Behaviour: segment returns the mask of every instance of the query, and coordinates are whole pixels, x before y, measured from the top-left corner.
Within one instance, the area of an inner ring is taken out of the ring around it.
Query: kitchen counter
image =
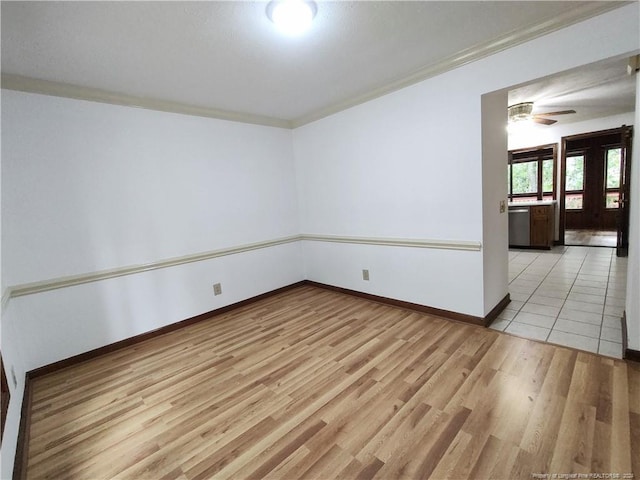
[[[553,246],[556,203],[554,200],[546,200],[542,201],[514,202],[509,204],[509,247],[515,247],[543,248],[549,249]]]

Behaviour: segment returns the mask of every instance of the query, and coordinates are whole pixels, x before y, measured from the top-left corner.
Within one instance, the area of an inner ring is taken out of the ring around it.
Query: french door
[[[625,256],[628,243],[628,206],[629,190],[628,179],[630,164],[631,127],[622,126],[621,128],[567,137],[563,137],[563,145],[561,163],[561,191],[560,198],[561,220],[561,238],[564,238],[565,229],[608,231],[617,231],[618,241],[618,255]]]
[[[630,183],[631,162],[632,154],[631,148],[632,146],[632,127],[623,126],[621,134],[622,136],[622,167],[620,171],[620,188],[619,211],[617,230],[617,256],[622,256],[626,257],[628,255],[629,215]]]

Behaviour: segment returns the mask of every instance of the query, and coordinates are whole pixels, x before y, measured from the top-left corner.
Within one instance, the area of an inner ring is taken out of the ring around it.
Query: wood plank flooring
[[[608,247],[616,248],[617,242],[617,231],[589,230],[565,230],[565,245],[591,246]]]
[[[314,287],[303,286],[203,322],[34,380],[27,477],[31,479],[306,479],[531,478],[535,473],[640,473],[640,365],[523,339],[487,329],[449,321]]]

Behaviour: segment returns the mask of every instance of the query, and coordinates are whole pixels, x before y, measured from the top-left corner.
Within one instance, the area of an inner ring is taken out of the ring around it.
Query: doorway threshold
[[[617,243],[617,232],[614,230],[587,230],[583,229],[577,230],[571,230],[567,229],[565,232],[565,245],[578,246],[583,246],[604,247],[615,248]]]

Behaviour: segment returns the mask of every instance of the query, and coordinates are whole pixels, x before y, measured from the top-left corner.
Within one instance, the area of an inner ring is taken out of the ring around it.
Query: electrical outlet
[[[364,269],[363,268],[362,273],[363,280],[368,281],[370,280],[369,271],[368,269]]]
[[[506,209],[506,205],[505,200],[501,200],[503,201],[500,201],[500,205],[499,209],[500,213],[505,213]]]
[[[15,367],[11,366],[11,375],[14,387],[15,389],[17,386],[17,379],[14,368]]]
[[[221,283],[217,283],[213,285],[213,289],[214,293],[215,296],[223,294],[222,293]]]

